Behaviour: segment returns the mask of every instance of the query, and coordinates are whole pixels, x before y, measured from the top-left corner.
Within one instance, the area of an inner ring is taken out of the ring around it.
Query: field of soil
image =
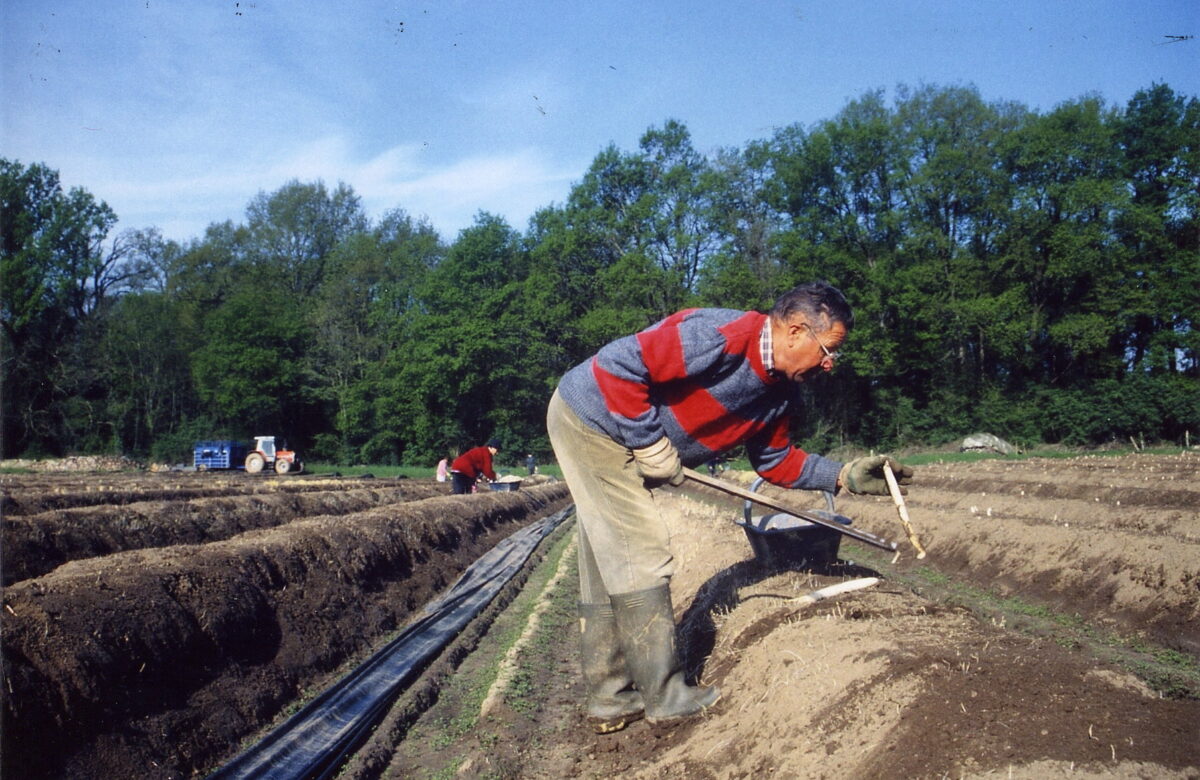
[[[907,501],[913,522],[930,556],[918,562],[906,542],[890,499],[840,498],[837,508],[863,529],[900,541],[901,559],[849,540],[841,544],[839,565],[818,571],[765,570],[755,562],[742,530],[730,523],[743,508],[701,488],[661,494],[659,503],[672,532],[679,567],[672,584],[682,643],[695,676],[722,689],[722,699],[706,715],[672,729],[639,723],[612,735],[591,735],[582,716],[572,593],[548,592],[541,597],[551,605],[515,664],[526,672],[501,706],[481,707],[469,683],[446,686],[439,702],[401,736],[381,728],[371,749],[391,763],[350,762],[343,778],[404,777],[633,778],[1200,778],[1200,672],[1196,650],[1200,593],[1200,454],[990,461],[921,467]],[[869,576],[883,577],[875,586],[808,605],[793,600],[822,587]],[[468,681],[494,661],[486,648],[459,667],[458,677]]]
[[[46,474],[4,476],[3,765],[3,777],[185,777],[208,770],[235,754],[245,740],[405,624],[480,555],[519,528],[568,504],[565,485],[547,484],[518,491],[450,496],[448,484],[429,481],[200,474]]]
[[[703,716],[669,729],[639,722],[616,734],[595,736],[584,725],[573,606],[576,595],[569,528],[536,559],[526,582],[462,637],[395,706],[339,777],[688,778],[1095,777],[1200,778],[1200,454],[1192,454],[987,461],[921,467],[909,494],[909,512],[930,556],[916,561],[889,500],[848,496],[836,508],[865,530],[900,541],[901,559],[846,539],[833,566],[771,570],[755,560],[742,530],[729,522],[742,513],[741,503],[704,488],[664,491],[657,497],[673,535],[678,571],[671,588],[691,673],[722,690],[722,699]],[[522,525],[570,503],[561,483],[457,498],[433,482],[198,475],[37,475],[4,475],[4,777],[186,777],[214,770],[295,705],[385,640],[478,555]],[[881,578],[876,585],[813,603],[795,599],[819,588],[865,577]],[[481,705],[482,694],[500,666],[509,682]],[[762,491],[820,508],[817,496]]]

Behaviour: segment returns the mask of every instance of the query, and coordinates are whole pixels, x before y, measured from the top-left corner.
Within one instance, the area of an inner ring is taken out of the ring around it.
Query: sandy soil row
[[[673,517],[684,576],[676,579],[681,595],[696,589],[683,625],[709,657],[703,673],[729,691],[724,709],[699,723],[675,748],[658,752],[638,776],[654,777],[665,767],[700,761],[714,777],[778,775],[800,777],[929,777],[1011,772],[1013,777],[1049,777],[1080,769],[1085,776],[1190,776],[1200,759],[1200,703],[1160,700],[1135,678],[1047,641],[1011,634],[889,583],[801,610],[783,601],[828,580],[792,572],[764,577],[746,562],[745,542],[722,529],[722,516],[684,505]],[[984,523],[975,515],[925,508],[925,495],[968,475],[991,484],[994,471],[1024,483],[1057,463],[992,461],[979,464],[921,468],[907,501],[931,557],[922,563],[984,585],[1004,585],[982,567],[1007,565],[1008,586],[1034,600],[1063,598],[1070,577],[1045,575],[1087,555],[1094,586],[1100,571],[1116,586],[1133,572],[1172,566],[1171,561],[1117,539],[1105,547],[1087,546],[1092,537],[1057,535],[1051,518],[1044,529],[994,514]],[[839,501],[839,509],[862,526],[903,540],[891,501],[857,498]],[[1155,590],[1165,621],[1194,625],[1195,585]],[[1114,586],[1110,594],[1088,601],[1091,616],[1105,618],[1118,608],[1137,626],[1137,598]],[[1158,469],[1160,461],[1131,458],[1105,462],[1106,472]],[[1092,513],[1085,481],[1067,520],[1084,519]],[[1178,564],[1194,572],[1200,560],[1195,546],[1176,551]],[[1072,463],[1062,481],[1085,480],[1089,470]],[[727,750],[741,773],[712,759]],[[853,558],[861,547],[843,543],[842,558]],[[904,563],[916,565],[910,551]]]
[[[1177,456],[1135,456],[1089,459],[1088,465],[1103,459],[1103,468],[1081,469],[1070,460],[1061,479],[1052,470],[1059,461],[982,462],[965,471],[961,466],[942,465],[923,468],[908,500],[910,513],[934,559],[924,562],[946,573],[1010,597],[1023,597],[1122,633],[1148,637],[1161,645],[1200,655],[1200,479],[1183,480],[1189,469],[1200,468],[1200,457],[1187,453]],[[885,531],[902,542],[894,508],[887,499],[854,498],[843,501],[840,507],[867,527]],[[1108,486],[1165,473],[1175,474],[1171,491]],[[1040,486],[1058,491],[1053,499],[1036,495]],[[906,565],[917,565],[909,550],[905,557]],[[1088,474],[1100,481],[1087,483]]]
[[[582,714],[582,689],[572,660],[578,645],[564,641],[558,648],[561,665],[538,660],[539,668],[554,669],[537,713],[501,712],[481,720],[474,733],[436,751],[400,747],[393,767],[406,776],[430,776],[458,765],[477,775],[531,778],[675,778],[905,778],[976,777],[1194,778],[1200,774],[1200,701],[1164,699],[1127,671],[1096,660],[1089,654],[980,620],[965,609],[920,596],[901,583],[898,570],[848,566],[823,573],[765,570],[753,561],[743,533],[729,523],[738,513],[695,494],[660,496],[660,505],[672,532],[679,569],[672,584],[682,644],[702,682],[720,685],[724,698],[706,715],[675,727],[652,727],[641,721],[614,735],[596,736],[587,731]],[[910,497],[931,551],[930,567],[940,566],[956,532],[941,529],[947,517],[919,511],[921,489],[915,486]],[[808,607],[793,600],[817,588],[866,575],[884,575],[882,584]],[[1109,571],[1122,569],[1127,559],[1121,546],[1099,550]],[[865,549],[851,541],[842,545],[842,559],[857,558]],[[1024,579],[1026,596],[1037,597],[1042,579]],[[445,710],[430,713],[440,722],[455,722],[456,712]],[[842,507],[857,518],[871,501]],[[883,514],[861,524],[886,530]],[[437,735],[435,721],[420,726]]]

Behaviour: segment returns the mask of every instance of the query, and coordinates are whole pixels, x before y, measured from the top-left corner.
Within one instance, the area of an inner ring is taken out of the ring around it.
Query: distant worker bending
[[[493,469],[493,457],[499,450],[499,440],[491,439],[484,445],[466,451],[452,462],[450,469],[454,494],[468,494],[473,492],[476,481],[482,476],[491,481],[497,481],[497,476]]]

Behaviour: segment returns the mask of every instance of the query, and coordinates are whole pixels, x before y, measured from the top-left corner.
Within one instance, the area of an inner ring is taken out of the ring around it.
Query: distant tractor
[[[253,450],[248,453],[245,458],[245,472],[253,474],[261,473],[265,468],[272,467],[277,474],[284,475],[291,473],[300,473],[303,469],[303,465],[299,457],[294,451],[281,448],[277,450],[274,436],[256,436]],[[286,447],[286,443],[281,442],[281,447]]]

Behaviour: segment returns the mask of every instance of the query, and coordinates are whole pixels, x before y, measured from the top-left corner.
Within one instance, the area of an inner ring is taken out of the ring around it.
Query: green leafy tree
[[[745,150],[726,149],[719,152],[705,181],[710,201],[709,211],[714,232],[721,243],[698,271],[697,292],[704,305],[733,308],[765,310],[787,289],[788,269],[781,261],[777,239],[788,222],[772,204],[770,195],[775,181],[770,144],[752,141]]]
[[[520,361],[513,349],[523,336],[500,323],[523,279],[527,266],[518,235],[500,217],[480,212],[472,226],[462,231],[443,259],[426,274],[416,289],[414,305],[392,323],[388,336],[393,347],[364,383],[378,393],[370,405],[370,426],[376,432],[364,446],[366,453],[398,462],[417,463],[435,461],[448,450],[475,446],[497,432],[493,412],[508,403],[507,361]],[[367,405],[355,402],[353,406],[364,411]]]
[[[347,237],[366,230],[367,220],[362,210],[360,199],[349,186],[341,183],[330,193],[322,181],[307,184],[292,180],[271,194],[259,193],[246,208],[247,250],[251,263],[263,269],[278,282],[282,293],[293,302],[300,303],[315,293],[324,280],[327,260],[334,248]]]
[[[893,347],[903,368],[902,381],[925,423],[915,431],[918,438],[929,438],[934,430],[971,427],[971,412],[991,380],[989,359],[1005,346],[998,344],[1006,319],[1017,314],[1006,309],[1007,300],[989,272],[997,251],[998,231],[1009,202],[1008,183],[996,151],[997,143],[1021,121],[1022,113],[1005,106],[985,103],[973,87],[899,89],[894,126],[900,150],[901,209],[903,237],[899,244],[894,278],[901,288],[893,299],[903,307],[904,328],[918,338],[899,339]]]
[[[120,297],[110,311],[98,352],[104,356],[103,379],[106,395],[103,411],[105,419],[111,422],[112,434],[121,444],[121,450],[143,456],[149,455],[156,441],[179,430],[198,407],[189,366],[189,355],[194,345],[190,334],[178,327],[180,304],[157,292],[143,292]]]
[[[721,242],[708,189],[711,166],[692,146],[689,132],[683,124],[671,119],[661,128],[652,128],[643,135],[637,153],[623,153],[611,145],[597,156],[581,182],[572,189],[565,208],[567,226],[578,234],[572,259],[580,265],[576,273],[593,277],[594,302],[602,323],[612,322],[613,309],[634,314],[639,307],[643,313],[635,318],[641,328],[690,303],[702,269]]]
[[[126,248],[122,241],[105,242],[117,217],[107,205],[79,187],[63,192],[57,172],[39,163],[26,166],[16,161],[0,159],[0,321],[3,325],[3,449],[6,456],[29,450],[58,454],[74,446],[72,430],[88,422],[70,419],[69,403],[81,400],[90,383],[89,359],[93,355],[82,340],[85,326],[101,310],[106,299],[127,284],[133,273],[124,261]]]
[[[199,321],[209,312],[229,298],[245,279],[251,276],[252,265],[247,257],[249,235],[247,229],[228,220],[221,223],[212,223],[206,229],[203,238],[189,242],[180,248],[160,273],[164,290],[167,295],[187,303],[191,310],[190,320]]]
[[[877,91],[849,104],[838,116],[809,129],[793,126],[778,130],[765,151],[773,174],[764,187],[765,198],[787,220],[776,238],[776,248],[787,272],[781,279],[785,287],[803,281],[826,280],[842,288],[857,311],[857,324],[839,371],[804,388],[814,412],[797,433],[814,446],[836,443],[861,435],[876,436],[889,427],[889,419],[872,413],[878,388],[897,383],[896,377],[909,367],[896,347],[906,334],[899,332],[904,304],[899,251],[903,216],[901,194],[902,154],[894,133],[892,114]],[[895,408],[880,404],[880,413]]]
[[[1200,101],[1177,95],[1165,84],[1157,84],[1134,95],[1115,129],[1122,156],[1121,172],[1131,191],[1131,201],[1120,217],[1119,238],[1129,254],[1128,271],[1123,275],[1124,305],[1131,319],[1124,342],[1132,367],[1163,375],[1179,372],[1200,378],[1200,335],[1197,331],[1197,314],[1200,310]]]
[[[361,459],[363,447],[375,437],[372,400],[377,394],[372,368],[386,358],[392,346],[396,323],[420,314],[417,292],[445,253],[441,240],[428,221],[415,221],[400,209],[387,213],[373,230],[348,236],[330,254],[328,271],[312,310],[313,344],[307,355],[307,373],[333,427],[318,455],[333,458]]]
[[[1111,113],[1092,98],[1062,104],[1052,112],[1031,121],[1010,139],[1016,152],[1008,157],[1017,189],[1002,252],[1009,283],[1022,289],[1028,318],[1026,354],[1014,362],[1015,378],[1041,385],[1064,387],[1118,374],[1123,363],[1118,345],[1124,314],[1119,292],[1123,277],[1122,258],[1115,241],[1112,218],[1127,202],[1113,143]]]
[[[303,319],[297,312],[280,312],[270,286],[258,287],[245,283],[205,319],[201,334],[203,341],[192,356],[191,366],[197,394],[203,406],[202,411],[224,429],[238,432],[242,436],[275,433],[295,442],[304,440],[310,434],[312,419],[305,415],[307,399],[302,392],[303,354],[307,334]]]

